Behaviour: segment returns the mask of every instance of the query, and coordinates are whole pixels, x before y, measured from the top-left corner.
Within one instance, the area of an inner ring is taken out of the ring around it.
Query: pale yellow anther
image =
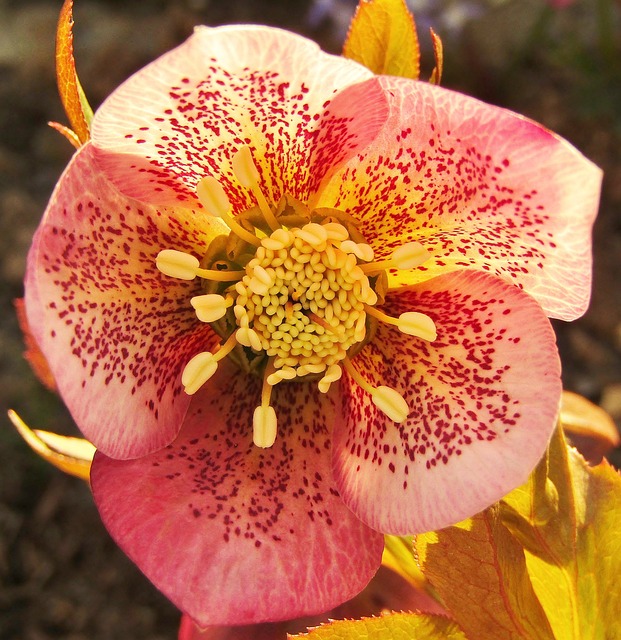
[[[186,365],[182,374],[182,383],[186,394],[191,395],[195,393],[213,376],[217,369],[217,361],[211,352],[201,352],[193,357]]]
[[[379,409],[392,420],[397,423],[401,423],[405,421],[409,414],[409,406],[403,397],[395,389],[385,386],[380,386],[372,390],[371,394],[372,400],[375,405]]]
[[[283,380],[290,380],[295,378],[297,374],[295,370],[291,367],[284,367],[277,370],[273,373],[265,377],[267,384],[273,386],[277,384]]]
[[[318,387],[321,393],[327,393],[332,383],[340,379],[342,375],[342,368],[337,364],[332,364],[327,370],[323,378],[319,380]]]
[[[277,433],[277,420],[275,411],[273,407],[269,405],[268,406],[260,405],[255,410],[253,416],[253,441],[256,446],[262,448],[269,448],[274,444]]]
[[[396,269],[412,269],[422,264],[431,257],[430,253],[419,242],[410,242],[399,247],[391,254],[391,259]]]
[[[256,351],[261,351],[262,347],[262,343],[260,337],[254,329],[247,327],[239,327],[235,333],[237,341],[242,345],[253,349]]]
[[[197,194],[201,202],[209,214],[216,217],[223,217],[227,215],[231,207],[230,202],[221,184],[212,176],[201,178],[197,185]]]
[[[261,243],[264,248],[274,251],[278,251],[287,248],[292,244],[294,236],[289,230],[281,228],[274,231],[271,235],[261,239]]]
[[[296,236],[300,238],[317,250],[323,250],[328,239],[328,234],[324,226],[316,223],[310,223],[299,229],[296,230]]]
[[[232,304],[232,298],[225,299],[223,296],[216,294],[206,294],[198,296],[191,297],[190,303],[195,310],[197,316],[200,321],[210,323],[218,320],[224,316],[228,307]]]
[[[232,166],[234,174],[240,184],[246,188],[251,188],[258,182],[260,175],[252,156],[251,150],[249,146],[244,145],[239,148],[232,158]]]
[[[232,166],[235,176],[242,186],[251,190],[255,196],[260,209],[269,227],[274,231],[280,228],[280,225],[276,219],[259,185],[260,174],[254,161],[250,147],[242,145],[232,158]]]
[[[326,368],[325,364],[320,363],[318,364],[306,364],[302,365],[297,368],[297,374],[301,376],[311,374],[315,374],[323,372]]]
[[[351,240],[346,240],[341,243],[340,247],[344,252],[353,254],[360,259],[366,262],[372,261],[374,257],[374,253],[372,247],[365,243],[356,243]]]
[[[436,339],[437,335],[436,327],[434,322],[428,315],[417,312],[405,312],[400,315],[398,321],[398,328],[404,333],[432,342]]]
[[[342,224],[334,222],[330,222],[322,225],[326,231],[328,239],[336,241],[343,241],[349,239],[349,234],[346,228]]]
[[[177,250],[167,249],[159,252],[156,261],[156,266],[160,272],[167,276],[183,280],[192,280],[196,277],[199,264],[199,260],[195,257],[189,254]]]
[[[259,265],[255,265],[252,271],[253,276],[262,283],[266,285],[271,286],[273,282],[273,279],[263,267]]]

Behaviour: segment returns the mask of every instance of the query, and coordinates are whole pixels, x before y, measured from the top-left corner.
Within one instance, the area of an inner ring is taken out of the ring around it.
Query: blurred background
[[[6,420],[6,408],[14,408],[32,427],[78,435],[57,397],[43,389],[22,357],[23,345],[12,302],[23,295],[22,280],[29,243],[54,185],[74,150],[65,139],[46,125],[48,120],[66,122],[55,87],[54,44],[56,22],[61,0],[0,0],[0,441],[0,640],[166,640],[175,638],[180,615],[140,574],[110,540],[98,519],[87,485],[46,465],[31,453]],[[591,308],[584,318],[571,324],[555,323],[563,361],[565,387],[582,394],[603,407],[621,424],[621,91],[621,2],[608,0],[411,0],[423,47],[423,79],[434,68],[428,26],[440,34],[445,46],[445,74],[442,84],[527,115],[564,136],[605,171],[601,211],[595,230],[594,290]],[[284,27],[316,39],[326,51],[339,53],[356,3],[350,0],[75,0],[75,46],[78,71],[90,103],[95,107],[128,75],[187,37],[195,24],[260,23]],[[611,457],[619,465],[621,456],[618,450]]]

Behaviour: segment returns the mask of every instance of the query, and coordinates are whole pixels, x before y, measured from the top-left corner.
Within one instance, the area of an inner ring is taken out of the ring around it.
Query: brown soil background
[[[606,408],[620,424],[621,412],[621,161],[621,40],[619,4],[582,0],[563,10],[546,9],[544,0],[516,0],[488,6],[485,0],[416,1],[417,15],[424,51],[423,72],[428,76],[433,65],[426,26],[432,25],[444,39],[446,60],[444,84],[528,115],[563,135],[606,171],[600,216],[595,228],[594,290],[591,308],[585,317],[571,324],[555,323],[563,360],[565,387],[579,392]],[[6,418],[0,421],[0,640],[105,640],[128,639],[162,640],[175,638],[179,615],[112,543],[99,521],[86,484],[63,475],[36,458],[14,432]],[[65,121],[56,92],[54,70],[54,32],[61,0],[0,0],[0,377],[1,409],[14,408],[34,427],[70,434],[78,433],[57,398],[43,389],[21,357],[23,346],[11,302],[22,295],[22,281],[29,242],[55,183],[73,149],[45,123],[49,120]],[[345,0],[322,1],[214,0],[76,0],[76,54],[81,80],[94,107],[130,74],[188,36],[193,25],[244,22],[272,24],[312,36],[326,49],[338,53],[354,4]],[[617,450],[611,457],[618,465],[621,455]]]

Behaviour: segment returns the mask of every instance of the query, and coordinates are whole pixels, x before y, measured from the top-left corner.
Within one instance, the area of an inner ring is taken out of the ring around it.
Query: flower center
[[[198,276],[207,280],[209,293],[193,297],[190,301],[200,321],[209,322],[225,340],[216,353],[202,352],[193,357],[184,368],[181,381],[187,394],[195,394],[215,372],[219,361],[241,348],[263,377],[261,401],[253,416],[253,440],[258,447],[270,447],[276,439],[277,421],[271,402],[272,389],[282,381],[303,379],[316,381],[323,394],[341,377],[344,367],[357,383],[371,395],[375,404],[395,422],[404,422],[409,412],[406,402],[396,390],[383,386],[373,387],[360,375],[351,361],[368,340],[370,326],[379,320],[396,326],[402,331],[426,340],[435,340],[435,325],[428,316],[414,312],[403,313],[399,318],[390,317],[375,307],[383,300],[382,275],[387,268],[414,268],[430,257],[420,244],[413,242],[398,248],[389,259],[374,262],[373,250],[362,238],[346,215],[334,210],[309,211],[302,203],[285,198],[275,208],[269,205],[259,187],[259,175],[248,147],[244,147],[233,157],[233,170],[240,183],[254,193],[259,207],[234,218],[230,215],[230,203],[221,185],[213,178],[203,178],[197,188],[199,199],[208,212],[221,218],[230,227],[231,235],[213,241],[210,262],[218,268],[204,269],[196,257],[171,249],[160,251],[156,265],[165,275],[187,280]],[[224,259],[212,260],[219,253]]]

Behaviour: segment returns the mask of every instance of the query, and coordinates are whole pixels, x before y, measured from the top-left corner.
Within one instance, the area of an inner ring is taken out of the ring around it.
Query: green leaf
[[[329,622],[307,633],[287,637],[292,638],[307,638],[311,640],[455,640],[468,640],[464,634],[454,622],[442,616],[412,613],[392,613],[377,617],[358,620],[345,620]]]
[[[501,515],[505,524],[524,545],[526,564],[535,591],[545,611],[557,638],[572,640],[588,638],[621,638],[621,476],[605,461],[595,467],[589,467],[577,451],[567,448],[562,431],[558,430],[550,445],[548,454],[526,484],[505,498],[501,506]]]
[[[77,75],[73,51],[73,18],[72,14],[73,0],[65,0],[60,13],[56,37],[56,64],[57,82],[61,100],[70,123],[79,141],[83,144],[90,138],[90,125],[93,115],[92,110],[85,96]]]
[[[418,79],[420,74],[420,49],[414,19],[407,7],[405,0],[361,0],[357,8],[344,45],[343,55],[364,65],[376,73]]]
[[[424,574],[440,597],[444,605],[467,635],[474,640],[522,639],[553,640],[554,636],[530,582],[522,547],[499,520],[499,509],[495,507],[457,525],[435,532],[417,536],[415,544]]]

